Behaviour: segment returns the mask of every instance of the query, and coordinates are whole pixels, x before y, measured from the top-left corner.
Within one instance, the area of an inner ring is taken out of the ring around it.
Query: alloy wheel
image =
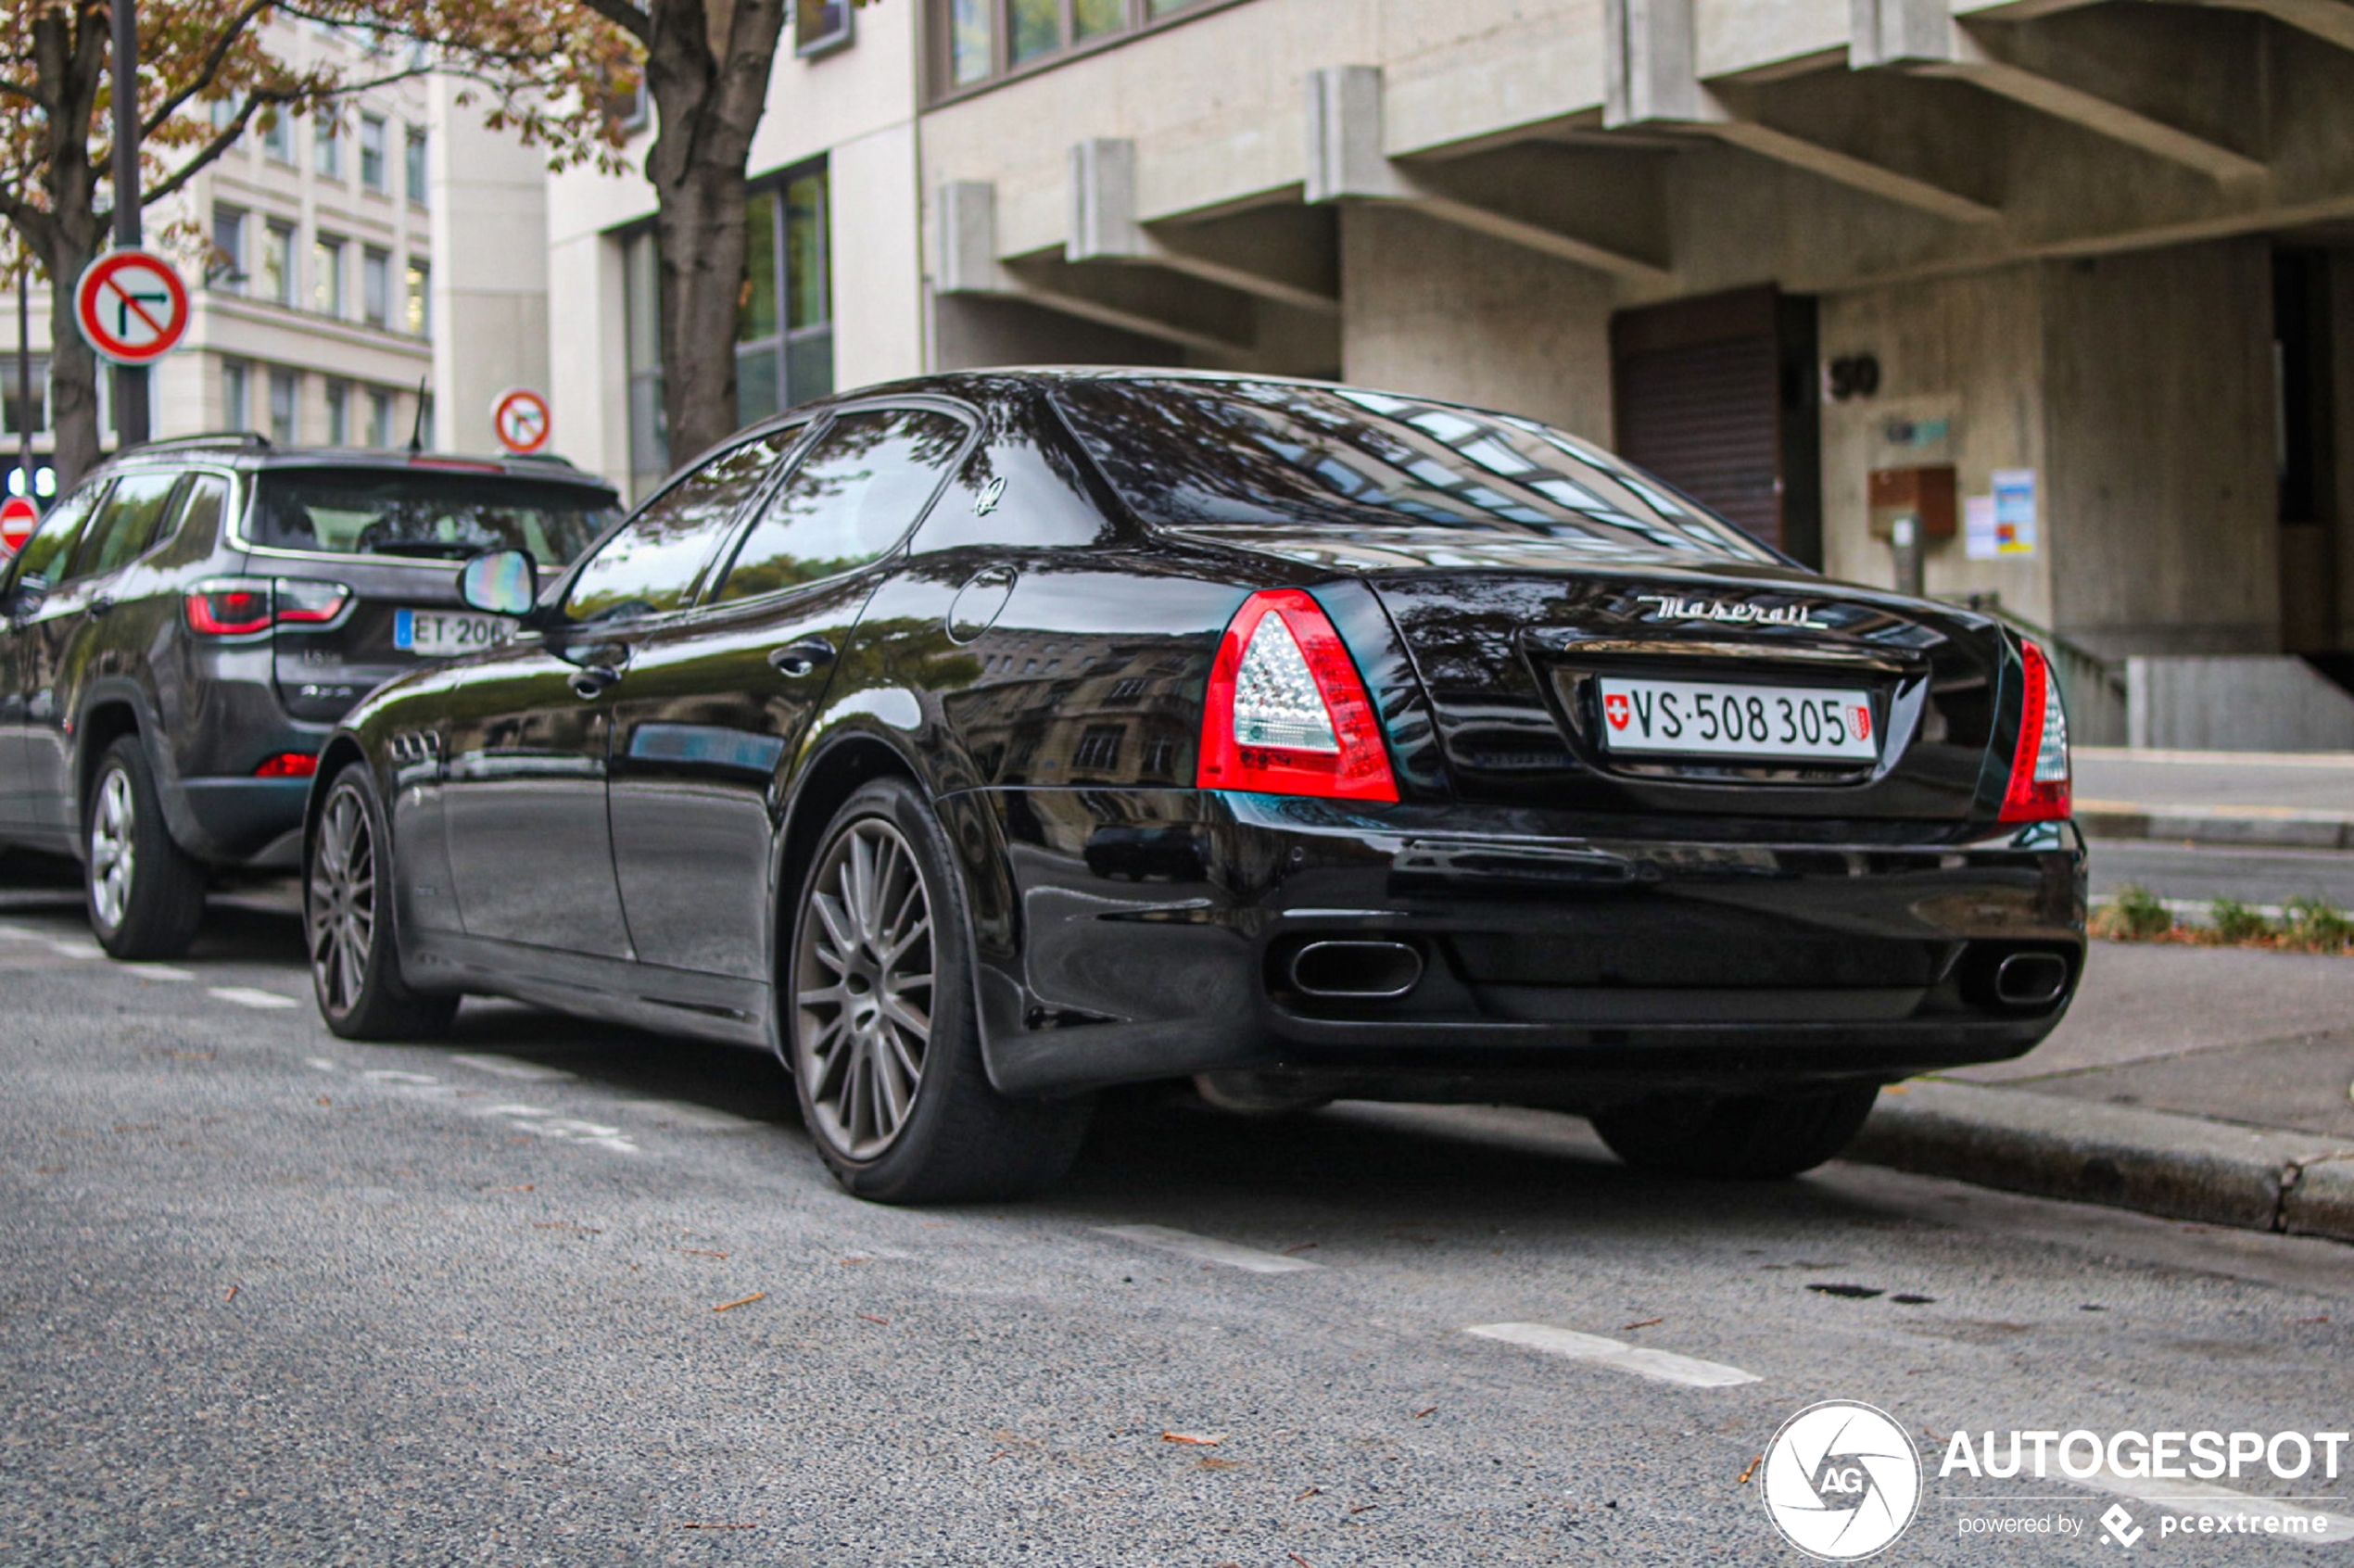
[[[89,841],[89,878],[93,905],[102,926],[110,931],[120,927],[129,912],[135,871],[135,803],[129,774],[118,765],[107,771],[96,792]]]
[[[819,1132],[841,1157],[860,1161],[875,1158],[890,1146],[908,1122],[923,1079],[931,1034],[933,965],[929,891],[912,849],[895,827],[879,816],[854,822],[833,841],[813,877],[794,960],[795,1005],[794,1060]]]
[[[315,844],[306,903],[311,960],[322,1000],[331,1008],[343,1012],[356,1005],[368,967],[375,922],[375,873],[373,840],[367,814],[356,790],[336,790],[323,813]]]

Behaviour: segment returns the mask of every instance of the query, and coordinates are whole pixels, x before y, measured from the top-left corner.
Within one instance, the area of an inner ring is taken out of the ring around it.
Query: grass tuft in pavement
[[[2137,884],[2127,884],[2120,888],[2109,904],[2094,913],[2090,921],[2091,933],[2096,937],[2119,941],[2147,941],[2164,937],[2175,929],[2174,916],[2162,900],[2149,890]]]

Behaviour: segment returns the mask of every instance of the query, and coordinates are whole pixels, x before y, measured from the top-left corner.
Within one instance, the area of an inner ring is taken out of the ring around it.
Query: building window
[[[245,269],[246,212],[234,208],[217,204],[213,209],[211,241],[213,253],[206,269],[206,280],[209,287],[224,292],[242,292],[247,277]]]
[[[371,325],[384,327],[389,324],[390,253],[372,247],[365,249],[362,260],[362,318]]]
[[[368,445],[380,449],[388,448],[393,444],[392,435],[394,404],[392,393],[382,389],[371,389],[368,393]]]
[[[667,473],[668,460],[662,396],[656,234],[650,226],[628,235],[622,242],[628,434],[632,497],[643,497]]]
[[[222,426],[226,429],[238,432],[250,429],[249,374],[247,366],[239,361],[224,360],[221,366]]]
[[[740,419],[747,423],[832,390],[832,335],[827,227],[828,175],[820,167],[755,190],[747,200],[747,272],[744,302],[740,312],[737,355]]]
[[[324,393],[327,419],[327,443],[332,446],[346,446],[349,444],[350,386],[342,380],[330,380],[325,384]]]
[[[1125,728],[1121,724],[1086,726],[1071,763],[1073,770],[1095,773],[1109,773],[1117,771]]]
[[[428,205],[428,174],[426,133],[411,127],[406,133],[404,148],[406,194],[409,201],[421,207]]]
[[[296,371],[273,368],[268,374],[269,436],[272,443],[281,446],[292,446],[297,439],[299,379]]]
[[[411,335],[422,337],[430,335],[430,297],[428,266],[424,261],[412,258],[406,264],[404,285],[404,327]]]
[[[315,237],[313,247],[313,284],[312,309],[322,314],[341,319],[346,314],[344,241],[322,233]]]
[[[1151,26],[1203,4],[1205,0],[931,0],[941,24],[934,31],[943,41],[944,55],[934,61],[941,92],[956,92],[998,76],[1031,68],[1076,47],[1090,45]]]
[[[337,180],[343,178],[343,158],[339,118],[330,110],[322,110],[313,118],[314,170],[322,177]]]
[[[292,164],[294,160],[294,142],[291,120],[287,114],[274,107],[260,111],[260,142],[266,156],[279,163]]]
[[[360,120],[360,171],[362,186],[372,191],[384,192],[387,191],[387,122],[381,117],[364,114]]]
[[[295,229],[291,224],[271,221],[266,227],[262,270],[262,296],[271,302],[290,307],[295,303]]]
[[[804,57],[824,54],[847,45],[853,42],[853,0],[794,0],[796,52]]]
[[[34,354],[21,364],[17,355],[0,356],[0,376],[5,376],[5,385],[0,386],[0,432],[9,436],[44,433],[47,428],[47,383],[49,365],[47,355]],[[30,383],[28,406],[24,378],[29,370]]]

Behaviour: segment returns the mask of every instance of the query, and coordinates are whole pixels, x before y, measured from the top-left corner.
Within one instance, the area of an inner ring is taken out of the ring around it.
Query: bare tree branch
[[[267,7],[268,0],[250,0],[233,16],[194,77],[174,93],[169,95],[141,126],[141,139],[154,135],[184,104],[211,84],[217,78],[235,43],[251,22]]]
[[[625,0],[579,0],[587,8],[644,43],[652,43],[653,24],[650,12]]]

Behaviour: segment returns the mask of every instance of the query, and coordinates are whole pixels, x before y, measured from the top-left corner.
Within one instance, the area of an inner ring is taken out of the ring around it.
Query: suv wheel
[[[137,735],[118,738],[103,754],[89,793],[83,817],[86,905],[91,927],[104,949],[119,960],[161,960],[182,956],[191,945],[203,916],[206,879],[203,868],[170,838],[151,767]]]
[[[923,799],[905,782],[888,778],[866,785],[835,815],[801,891],[784,973],[782,1031],[805,1123],[820,1154],[844,1188],[861,1197],[894,1203],[989,1199],[1034,1191],[1060,1178],[1077,1154],[1093,1106],[1088,1100],[1016,1101],[998,1094],[988,1081],[981,1056],[968,926],[945,835]]]
[[[306,841],[305,919],[315,996],[329,1030],[343,1038],[373,1040],[429,1036],[448,1029],[462,1000],[454,994],[421,995],[410,990],[400,973],[393,920],[394,902],[388,856],[389,839],[371,774],[363,764],[353,763],[337,776]]]
[[[1593,1116],[1592,1125],[1607,1145],[1631,1167],[1662,1173],[1722,1178],[1768,1179],[1796,1175],[1836,1157],[1860,1129],[1877,1098],[1878,1085],[1864,1084],[1775,1095],[1662,1095],[1633,1102]]]

